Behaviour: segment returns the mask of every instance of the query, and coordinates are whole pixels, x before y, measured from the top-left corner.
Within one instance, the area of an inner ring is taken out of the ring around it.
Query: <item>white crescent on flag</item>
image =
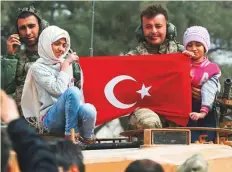
[[[126,75],[122,75],[118,76],[109,81],[106,85],[104,89],[104,93],[108,101],[114,106],[121,109],[126,109],[131,107],[135,105],[137,102],[130,104],[125,104],[119,101],[115,96],[113,91],[115,86],[120,82],[124,80],[129,80],[136,81],[135,79],[130,76]]]

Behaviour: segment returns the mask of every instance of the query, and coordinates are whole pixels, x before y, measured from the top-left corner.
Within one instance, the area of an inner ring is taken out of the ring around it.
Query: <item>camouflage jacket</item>
[[[23,90],[23,88],[26,77],[28,70],[33,63],[39,58],[38,52],[29,52],[25,51],[14,55],[9,55],[8,53],[7,58],[10,59],[16,59],[18,60],[16,70],[15,80],[16,84],[15,97],[18,108],[21,114],[22,114],[21,107],[21,98]],[[80,69],[78,64],[77,63],[73,63],[73,75],[75,79],[75,86],[79,87],[79,83],[81,75],[80,74]]]
[[[163,44],[162,44],[158,47],[152,46],[145,42],[141,42],[134,50],[129,51],[126,55],[140,55],[157,54],[168,54],[172,53],[183,52],[184,50],[184,49],[183,45],[180,44],[175,41],[171,41],[165,40]]]
[[[8,54],[6,57],[6,58],[11,59],[16,59],[18,60],[16,68],[15,81],[16,86],[16,90],[14,90],[12,92],[16,91],[15,92],[15,97],[17,105],[21,113],[21,98],[24,84],[27,73],[28,70],[32,63],[36,61],[39,57],[38,53],[37,52],[33,52],[21,51],[19,53],[12,55]]]

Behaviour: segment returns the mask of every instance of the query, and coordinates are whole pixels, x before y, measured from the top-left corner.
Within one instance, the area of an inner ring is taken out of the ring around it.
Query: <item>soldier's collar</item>
[[[155,46],[146,42],[145,40],[142,44],[143,44],[143,45],[147,50],[149,54],[157,54],[158,51],[159,53],[160,46]]]
[[[38,55],[38,51],[31,51],[27,49],[23,51],[24,54],[28,56],[31,56]]]
[[[144,47],[148,50],[149,53],[152,52],[151,54],[155,54],[159,53],[162,54],[166,54],[168,46],[168,42],[170,42],[166,39],[161,45],[157,46],[152,45],[148,43],[145,41],[142,43]]]
[[[168,40],[166,40],[168,39],[164,40],[164,42],[160,45],[159,52],[161,54],[166,54],[168,46]]]

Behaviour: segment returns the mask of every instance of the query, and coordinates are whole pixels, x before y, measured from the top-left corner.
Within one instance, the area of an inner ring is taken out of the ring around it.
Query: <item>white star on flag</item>
[[[148,90],[152,87],[151,86],[149,87],[145,87],[145,85],[143,84],[141,89],[137,91],[136,92],[140,94],[141,94],[141,99],[142,99],[146,96],[151,96],[148,91],[150,91]]]

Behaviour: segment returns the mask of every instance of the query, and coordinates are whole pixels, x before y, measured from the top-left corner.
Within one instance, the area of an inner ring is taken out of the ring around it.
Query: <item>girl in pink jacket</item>
[[[183,40],[185,49],[187,50],[183,52],[191,57],[191,69],[190,73],[191,77],[192,93],[192,111],[189,115],[190,119],[189,120],[188,127],[211,127],[216,128],[216,117],[214,113],[213,106],[216,94],[220,86],[218,77],[219,78],[221,73],[219,68],[217,64],[210,62],[207,56],[207,53],[210,47],[210,37],[208,31],[204,27],[198,26],[192,26],[185,31]],[[191,138],[193,143],[198,140],[200,135],[204,134],[208,135],[207,140],[210,141],[215,141],[215,132],[191,131]],[[194,90],[200,90],[201,96],[197,96],[194,94]]]

